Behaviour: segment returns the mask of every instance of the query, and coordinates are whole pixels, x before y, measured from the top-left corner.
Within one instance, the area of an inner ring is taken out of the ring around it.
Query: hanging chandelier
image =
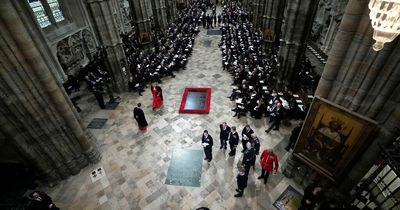
[[[386,42],[390,42],[394,40],[400,32],[400,0],[370,0],[369,4],[370,14],[369,14],[371,21],[372,26],[374,30],[373,39],[376,41],[372,48],[376,51],[381,50]]]

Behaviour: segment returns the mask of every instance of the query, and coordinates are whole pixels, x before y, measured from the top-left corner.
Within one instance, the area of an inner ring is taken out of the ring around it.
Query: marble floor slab
[[[220,35],[207,35],[207,31],[200,27],[201,31],[197,37],[194,45],[193,54],[190,58],[186,69],[176,73],[176,78],[165,78],[162,84],[164,99],[164,105],[160,110],[152,111],[152,99],[150,90],[146,89],[142,96],[132,92],[120,94],[121,100],[116,110],[102,110],[98,108],[95,100],[88,98],[81,106],[82,110],[81,114],[83,123],[87,125],[92,118],[104,118],[108,119],[103,129],[89,130],[93,135],[102,154],[101,161],[85,168],[78,174],[63,181],[56,186],[51,188],[43,187],[39,188],[52,196],[55,203],[63,209],[78,210],[146,209],[153,210],[167,210],[194,209],[202,206],[206,206],[213,210],[236,209],[241,210],[246,209],[269,210],[274,209],[272,204],[289,185],[293,186],[301,193],[302,189],[282,175],[280,170],[276,175],[271,175],[268,184],[264,184],[256,178],[260,175],[260,166],[257,160],[255,171],[251,168],[247,187],[242,198],[235,198],[236,181],[235,177],[242,153],[238,152],[235,157],[228,157],[228,150],[219,150],[219,124],[225,121],[231,126],[236,126],[240,133],[246,124],[250,125],[261,140],[261,149],[274,148],[278,151],[280,167],[284,166],[288,153],[282,149],[287,142],[290,135],[291,127],[281,126],[280,131],[271,131],[268,135],[264,131],[267,125],[265,119],[256,119],[249,117],[233,118],[232,108],[235,104],[227,98],[231,93],[232,89],[231,85],[232,79],[230,74],[222,70],[222,59],[218,44],[220,39]],[[178,148],[202,150],[201,137],[203,130],[208,130],[210,135],[214,137],[213,160],[209,163],[202,161],[202,179],[200,187],[190,187],[166,185],[165,182],[174,149]],[[212,87],[211,113],[203,115],[177,113],[185,86]],[[141,103],[149,125],[148,132],[140,132],[133,116],[132,110],[139,101]],[[89,172],[103,166],[106,176],[92,183]],[[204,45],[204,41],[210,43],[209,47]]]

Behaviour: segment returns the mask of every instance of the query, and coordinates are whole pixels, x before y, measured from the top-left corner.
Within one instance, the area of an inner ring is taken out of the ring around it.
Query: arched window
[[[47,0],[48,6],[49,4],[50,9],[52,12],[52,14],[56,22],[60,22],[60,21],[64,20],[64,17],[61,10],[60,11],[60,7],[59,4],[57,0]]]
[[[63,21],[65,19],[59,5],[58,0],[27,0],[32,9],[41,28],[44,28],[56,23],[59,22]]]
[[[51,24],[47,15],[46,14],[45,10],[40,0],[28,0],[28,2],[32,9],[41,28],[44,28],[50,25],[52,25]]]

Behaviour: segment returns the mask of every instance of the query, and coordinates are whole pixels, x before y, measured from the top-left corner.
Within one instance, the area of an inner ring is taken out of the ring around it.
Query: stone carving
[[[57,56],[60,63],[62,67],[66,74],[69,74],[71,70],[83,63],[86,57],[90,59],[91,57],[91,53],[96,50],[96,45],[93,38],[92,33],[88,29],[84,29],[62,40],[57,43]]]

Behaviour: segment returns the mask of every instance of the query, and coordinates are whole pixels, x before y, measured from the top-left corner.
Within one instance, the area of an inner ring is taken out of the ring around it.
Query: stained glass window
[[[51,24],[48,17],[45,12],[44,8],[40,0],[28,0],[28,2],[32,9],[41,28],[44,28],[50,25],[52,25]]]
[[[56,22],[60,22],[60,21],[64,20],[64,17],[61,10],[60,11],[60,7],[59,4],[57,0],[47,0],[47,2],[52,12],[54,18]]]

